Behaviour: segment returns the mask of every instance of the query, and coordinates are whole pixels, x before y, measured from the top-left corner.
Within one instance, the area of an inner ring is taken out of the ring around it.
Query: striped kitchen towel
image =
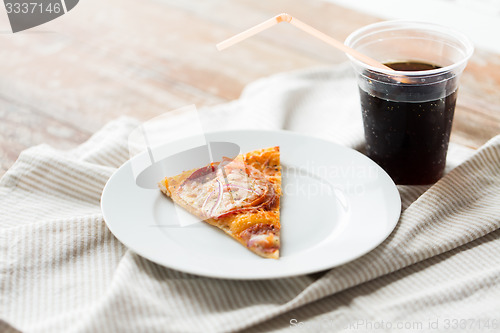
[[[278,280],[244,281],[213,279],[190,275],[159,266],[127,250],[107,229],[100,210],[100,196],[107,179],[128,157],[127,136],[139,123],[127,117],[110,123],[85,143],[72,151],[61,151],[42,145],[23,151],[15,165],[0,179],[0,332],[139,332],[302,331],[306,332],[361,331],[446,331],[500,329],[500,155],[500,136],[494,138],[475,153],[457,146],[450,146],[447,175],[433,186],[399,186],[403,211],[396,229],[379,247],[357,260],[321,273]],[[362,135],[355,83],[347,67],[335,69],[322,69],[283,74],[261,80],[249,86],[237,101],[203,110],[214,123],[209,126],[237,128],[244,118],[245,128],[283,128],[311,134],[362,149]]]

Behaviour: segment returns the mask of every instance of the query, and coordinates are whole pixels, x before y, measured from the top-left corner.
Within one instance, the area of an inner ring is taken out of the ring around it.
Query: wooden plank
[[[490,139],[500,133],[500,55],[480,50],[476,50],[461,79],[454,122],[451,139],[454,142],[474,148],[478,148]]]
[[[44,141],[63,147],[70,147],[81,142],[107,122],[121,115],[127,115],[142,119],[148,119],[171,109],[194,103],[198,106],[212,105],[236,99],[245,85],[256,79],[279,72],[338,63],[346,60],[344,55],[288,25],[282,24],[256,37],[223,52],[216,51],[214,44],[279,12],[287,12],[296,16],[338,39],[342,40],[355,29],[380,19],[322,1],[281,0],[265,1],[192,0],[188,1],[162,0],[110,0],[106,1],[86,0],[67,15],[25,33],[1,34],[0,65],[0,136],[1,168],[10,165],[22,149]],[[500,133],[499,109],[500,101],[500,55],[477,51],[463,76],[452,135],[452,141],[476,148],[496,134]],[[62,135],[47,132],[42,128],[59,128]],[[7,26],[7,22],[0,22],[1,27]]]
[[[0,72],[0,97],[4,103],[0,121],[5,126],[5,133],[14,138],[9,142],[2,136],[2,168],[11,164],[23,148],[42,142],[44,134],[37,129],[35,123],[28,121],[11,122],[13,107],[21,104],[31,112],[25,116],[34,119],[43,128],[56,123],[68,123],[84,133],[95,132],[108,121],[122,115],[129,115],[142,119],[148,119],[167,110],[194,103],[200,106],[217,104],[237,97],[245,84],[262,76],[276,72],[314,65],[319,63],[304,56],[291,55],[277,46],[266,47],[262,42],[253,42],[249,45],[253,51],[242,49],[220,54],[214,48],[215,43],[231,33],[223,28],[214,26],[201,20],[197,21],[189,14],[152,1],[139,3],[133,0],[102,2],[94,0],[88,0],[78,6],[78,16],[74,12],[34,30],[13,35],[4,33],[0,37],[2,41]],[[47,143],[58,142],[58,147],[69,147],[77,143],[72,139],[59,138],[53,140],[50,135],[46,134]],[[82,139],[87,136],[74,136]]]
[[[229,37],[282,12],[286,12],[306,22],[337,39],[342,41],[355,29],[364,25],[379,21],[379,19],[329,3],[320,1],[313,1],[309,2],[277,0],[271,2],[241,1],[229,2],[225,0],[215,0],[211,1],[195,0],[188,1],[160,0],[172,7],[182,9],[202,20],[207,21],[232,30],[225,38]],[[273,45],[277,45],[297,54],[303,54],[315,59],[322,61],[325,65],[339,63],[347,60],[346,56],[341,52],[308,35],[294,27],[282,23],[252,38],[252,40],[264,41]],[[234,47],[247,48],[246,41]]]
[[[56,148],[63,149],[69,149],[86,140],[90,137],[91,133],[84,131],[70,123],[62,122],[41,114],[35,110],[21,105],[17,105],[11,101],[0,99],[0,175],[3,175],[6,171],[14,162],[21,151],[32,146],[40,144],[48,144]]]

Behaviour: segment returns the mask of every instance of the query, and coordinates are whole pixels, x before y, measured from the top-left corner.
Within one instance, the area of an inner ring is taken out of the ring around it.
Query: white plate
[[[132,160],[126,163],[110,178],[103,191],[101,205],[105,220],[112,233],[125,245],[140,255],[158,264],[181,271],[210,277],[238,279],[260,279],[288,277],[316,272],[340,265],[366,254],[380,244],[395,228],[400,215],[401,203],[398,191],[390,177],[375,163],[357,151],[320,139],[285,131],[226,131],[206,134],[208,141],[227,141],[239,145],[242,152],[273,146],[280,146],[283,177],[281,212],[281,256],[280,260],[264,259],[254,254],[216,228],[201,222],[183,227],[171,224],[176,215],[174,204],[156,189],[147,189],[137,186],[131,165]],[[171,147],[173,152],[183,141],[159,147],[165,152]]]

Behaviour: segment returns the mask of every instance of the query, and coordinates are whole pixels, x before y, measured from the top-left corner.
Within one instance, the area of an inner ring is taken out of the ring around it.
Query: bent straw
[[[282,13],[240,33],[228,39],[221,42],[216,45],[217,49],[221,51],[250,37],[259,33],[281,22],[287,22],[309,34],[344,52],[361,61],[373,67],[381,69],[393,71],[390,67],[386,66],[372,58],[369,57],[347,46],[335,39],[325,34],[301,21],[286,13]]]

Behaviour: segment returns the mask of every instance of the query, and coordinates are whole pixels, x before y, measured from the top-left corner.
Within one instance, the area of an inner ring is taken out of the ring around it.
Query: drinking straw
[[[393,71],[390,67],[386,66],[372,58],[369,57],[347,46],[335,39],[327,35],[305,23],[286,13],[282,13],[275,16],[230,38],[221,42],[216,45],[217,49],[221,51],[250,37],[259,33],[281,22],[287,22],[309,34],[344,52],[361,61],[373,67],[381,69]]]

